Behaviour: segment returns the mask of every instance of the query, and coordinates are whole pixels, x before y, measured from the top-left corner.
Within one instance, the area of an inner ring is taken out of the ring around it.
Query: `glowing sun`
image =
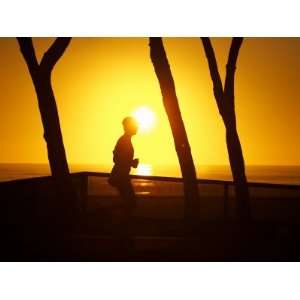
[[[149,132],[154,127],[155,123],[155,115],[153,111],[149,108],[145,106],[141,106],[143,107],[140,107],[133,112],[133,117],[137,120],[139,127],[139,131],[143,133],[145,132]]]

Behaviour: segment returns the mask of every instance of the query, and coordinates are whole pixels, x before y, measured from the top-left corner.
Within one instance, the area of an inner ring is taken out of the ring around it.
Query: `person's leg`
[[[126,181],[126,186],[125,188],[126,192],[124,193],[124,197],[125,205],[132,210],[136,207],[136,198],[135,193],[131,182],[130,179],[127,183]]]
[[[131,183],[130,180],[129,180],[124,183],[120,189],[120,193],[122,200],[122,210],[121,223],[123,227],[122,230],[127,236],[129,233],[130,222],[131,220],[133,209],[135,208],[136,204],[135,194]]]

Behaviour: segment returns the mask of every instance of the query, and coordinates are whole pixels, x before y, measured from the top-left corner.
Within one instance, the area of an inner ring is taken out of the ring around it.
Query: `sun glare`
[[[140,107],[133,112],[133,116],[137,121],[139,125],[139,132],[143,133],[148,132],[154,127],[155,123],[155,115],[153,111],[149,108],[145,106],[141,106],[143,107]]]
[[[142,164],[139,164],[136,170],[136,174],[139,175],[143,175],[147,176],[152,175],[152,168],[150,164],[146,164],[140,163]]]

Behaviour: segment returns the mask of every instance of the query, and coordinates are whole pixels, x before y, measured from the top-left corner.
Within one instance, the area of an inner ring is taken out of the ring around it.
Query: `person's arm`
[[[138,168],[137,167],[139,163],[139,159],[135,158],[137,159],[132,160],[132,164],[130,165],[134,168]]]

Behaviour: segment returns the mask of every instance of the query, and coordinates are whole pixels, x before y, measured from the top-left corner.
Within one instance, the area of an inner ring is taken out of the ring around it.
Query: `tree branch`
[[[41,61],[40,66],[42,69],[51,72],[51,71],[59,59],[63,54],[65,50],[69,44],[72,38],[68,37],[58,37],[60,38],[56,38],[56,39],[50,47],[44,54]]]
[[[239,37],[233,37],[231,45],[230,50],[226,67],[226,77],[225,81],[224,92],[228,97],[233,99],[234,93],[234,78],[236,66],[237,59],[241,45],[243,41],[243,38]]]
[[[221,105],[221,101],[223,94],[223,88],[222,83],[218,69],[218,68],[214,51],[209,37],[202,37],[201,39],[205,52],[206,57],[208,62],[211,78],[213,82],[213,85],[214,93],[217,103],[220,112]]]
[[[37,71],[39,66],[37,60],[35,52],[33,45],[32,38],[30,37],[18,37],[17,40],[19,44],[20,50],[25,60],[29,70],[29,71],[32,77],[36,71]]]

